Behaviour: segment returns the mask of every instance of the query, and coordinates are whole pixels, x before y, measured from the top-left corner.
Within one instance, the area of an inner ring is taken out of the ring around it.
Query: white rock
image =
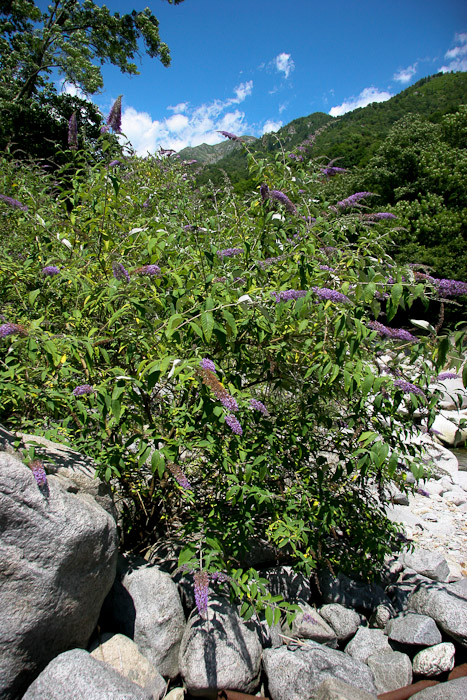
[[[453,490],[447,491],[443,493],[443,498],[447,501],[457,506],[461,505],[467,502],[467,493],[463,489],[459,488],[454,488]]]
[[[467,410],[449,411],[442,410],[436,417],[431,429],[439,440],[451,446],[455,446],[461,444],[467,440],[467,428],[459,428],[460,421],[467,419]]]
[[[454,666],[455,648],[454,644],[447,642],[435,645],[423,650],[416,654],[413,660],[413,673],[430,677],[452,670]]]

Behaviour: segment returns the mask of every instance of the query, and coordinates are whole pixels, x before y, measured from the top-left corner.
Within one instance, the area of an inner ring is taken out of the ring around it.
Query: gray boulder
[[[334,647],[337,646],[337,637],[334,631],[318,613],[315,609],[308,605],[302,603],[301,611],[297,613],[292,623],[291,635],[301,638],[309,639],[322,644],[327,644]]]
[[[310,641],[306,645],[265,650],[263,654],[263,664],[268,680],[269,691],[273,700],[315,700],[318,695],[318,689],[322,682],[330,677],[341,680],[350,685],[376,695],[372,672],[365,664],[353,659],[344,653]]]
[[[102,635],[90,648],[91,656],[101,662],[110,665],[119,673],[149,692],[153,700],[158,700],[163,697],[166,689],[166,682],[158,671],[139,651],[135,642],[121,634],[106,633]]]
[[[120,633],[134,640],[139,650],[158,670],[164,677],[173,678],[179,674],[178,656],[182,637],[185,629],[185,618],[177,587],[169,575],[155,566],[148,565],[140,559],[125,572],[121,581],[116,581],[106,601],[105,609],[108,616],[104,623],[106,628]]]
[[[328,570],[320,571],[319,578],[319,583],[322,596],[325,603],[339,603],[347,607],[371,613],[379,605],[383,604],[392,609],[391,601],[381,587],[373,583],[365,583],[352,580],[344,574],[340,573],[335,577]]]
[[[417,700],[465,700],[467,697],[467,677],[462,677],[427,688],[420,691],[414,696]]]
[[[316,695],[316,700],[377,700],[376,695],[368,693],[364,690],[355,687],[335,678],[328,678],[323,681],[317,690]]]
[[[140,687],[122,676],[111,667],[97,660],[84,650],[80,649],[74,649],[63,653],[53,659],[30,686],[24,696],[22,700],[84,700],[143,700],[151,700],[151,695]]]
[[[395,651],[383,651],[371,655],[367,658],[366,663],[372,671],[374,676],[376,689],[378,693],[384,693],[401,688],[412,683],[412,665],[408,655]]]
[[[345,641],[351,638],[356,632],[361,623],[362,619],[360,615],[353,610],[337,603],[322,606],[319,611],[322,618],[327,621],[334,631],[339,641]]]
[[[423,549],[416,549],[412,552],[405,552],[402,556],[402,561],[405,567],[411,569],[420,574],[430,579],[441,582],[447,581],[449,574],[449,566],[444,556],[439,553]]]
[[[344,651],[353,658],[365,664],[368,657],[378,651],[392,651],[387,637],[382,630],[374,628],[360,627],[354,637],[346,646]]]
[[[217,695],[217,689],[222,688],[247,692],[253,692],[259,684],[262,650],[256,631],[247,627],[240,618],[236,610],[226,598],[210,599],[205,619],[195,611],[189,619],[180,648],[180,672],[189,693],[193,695]]]
[[[392,610],[384,605],[379,605],[374,611],[370,618],[369,622],[369,626],[373,628],[385,629],[386,625],[392,617]]]
[[[455,646],[448,642],[435,645],[423,650],[416,654],[413,660],[413,669],[414,673],[428,677],[432,677],[452,670],[454,666],[455,652]]]
[[[447,634],[462,645],[467,647],[467,600],[449,588],[438,583],[430,583],[420,582],[408,599],[408,610],[432,617],[440,628]]]
[[[441,634],[433,619],[425,615],[410,613],[391,619],[386,626],[385,631],[389,639],[398,642],[402,644],[411,645],[430,646],[438,644],[442,641]]]
[[[38,486],[30,468],[8,453],[0,452],[0,579],[0,677],[3,683],[3,699],[16,698],[54,657],[71,648],[86,646],[96,624],[103,601],[115,577],[118,541],[115,520],[88,495],[66,491],[57,475],[48,476],[46,484]]]

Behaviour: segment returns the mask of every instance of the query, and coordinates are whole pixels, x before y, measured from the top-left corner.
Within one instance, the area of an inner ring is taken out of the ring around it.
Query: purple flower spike
[[[238,435],[242,435],[243,431],[241,426],[239,422],[235,416],[231,414],[227,414],[226,416],[225,414],[225,421],[230,428],[231,428],[232,432]]]
[[[209,588],[209,573],[205,571],[197,571],[194,575],[194,590],[196,606],[201,617],[205,616],[208,608]]]
[[[15,334],[26,336],[27,335],[27,331],[23,325],[12,323],[5,323],[0,326],[0,338],[2,338]]]
[[[285,290],[278,292],[271,292],[271,294],[275,299],[276,303],[283,301],[285,302],[291,300],[295,300],[302,297],[306,296],[307,292],[306,290]]]
[[[230,140],[240,142],[243,140],[241,138],[232,133],[227,131],[217,130],[218,134],[219,133]]]
[[[120,95],[115,101],[112,107],[108,116],[106,124],[107,128],[106,131],[110,128],[117,134],[123,133],[121,131],[121,111],[122,95]]]
[[[60,273],[60,268],[56,266],[45,266],[42,270],[42,274],[47,277],[48,276],[54,276]]]
[[[267,196],[271,199],[274,199],[284,205],[287,211],[295,214],[297,210],[295,206],[286,195],[282,192],[278,190],[270,190]]]
[[[222,258],[227,257],[231,257],[242,254],[244,253],[244,249],[240,248],[228,248],[230,249],[217,250],[217,255]]]
[[[238,405],[235,399],[231,396],[227,394],[224,395],[219,397],[219,399],[222,404],[228,411],[233,412],[237,412],[239,409]]]
[[[122,264],[117,262],[112,263],[113,274],[114,278],[118,280],[126,280],[128,283],[130,280],[130,276],[128,272]]]
[[[116,165],[121,165],[121,161],[119,160],[113,160],[109,163],[108,167],[110,168],[118,166]]]
[[[373,193],[369,192],[358,192],[345,199],[337,202],[337,206],[343,209],[359,206],[359,203],[361,200],[373,195]]]
[[[159,276],[161,275],[161,271],[160,267],[154,264],[150,265],[146,265],[135,269],[134,272],[142,275],[155,276]]]
[[[216,369],[215,365],[213,361],[207,358],[203,358],[200,362],[200,367],[203,369],[208,370],[211,372],[216,373]]]
[[[405,393],[410,393],[426,398],[424,392],[420,388],[413,384],[402,379],[394,380],[394,386]]]
[[[36,482],[39,487],[47,485],[47,476],[43,464],[41,460],[34,460],[29,465],[31,469]]]
[[[91,385],[87,384],[83,384],[85,385],[80,385],[75,388],[72,393],[76,397],[80,396],[94,393],[94,389]]]
[[[71,150],[76,150],[78,147],[78,132],[76,112],[73,112],[69,120],[68,125],[68,145]]]
[[[444,372],[439,374],[436,378],[437,381],[441,381],[449,379],[458,379],[459,377],[460,376],[456,373],[450,372]]]
[[[419,339],[407,331],[403,329],[396,329],[390,328],[376,321],[372,321],[367,324],[372,330],[377,331],[380,336],[394,339],[403,340],[410,342],[419,342]]]
[[[0,194],[0,200],[3,201],[11,207],[13,208],[17,208],[23,211],[27,211],[28,207],[17,200],[8,196]]]
[[[417,489],[417,493],[425,497],[430,498],[430,493],[425,489],[421,487],[418,487]]]
[[[343,173],[348,171],[344,168],[339,167],[335,166],[327,166],[329,167],[321,168],[321,172],[327,177],[332,177],[340,173]]]
[[[181,488],[185,490],[191,489],[191,485],[182,469],[176,464],[168,461],[167,466],[168,468]]]
[[[261,412],[264,415],[268,417],[269,413],[265,405],[260,401],[255,399],[251,399],[250,402],[250,408],[257,411]]]
[[[325,287],[321,288],[317,287],[312,287],[312,290],[316,295],[325,300],[329,300],[335,303],[351,303],[350,299],[342,293]]]
[[[370,220],[392,220],[397,219],[397,216],[392,213],[386,212],[379,212],[377,213],[369,214],[364,217]]]

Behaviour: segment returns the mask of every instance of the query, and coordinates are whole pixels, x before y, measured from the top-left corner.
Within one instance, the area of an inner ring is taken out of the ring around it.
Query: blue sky
[[[131,2],[109,0],[105,3],[111,11],[127,12],[149,6],[160,22],[160,38],[169,45],[173,63],[167,69],[157,60],[144,57],[139,64],[140,76],[123,76],[116,67],[103,67],[105,90],[93,98],[105,115],[117,95],[123,94],[123,130],[139,154],[153,153],[159,146],[179,150],[187,145],[212,144],[223,140],[216,130],[259,136],[299,117],[321,110],[335,116],[375,101],[384,101],[423,77],[440,71],[467,70],[467,5],[464,0],[338,0],[331,1],[293,0],[185,0],[181,5],[172,6],[161,0],[135,0]]]

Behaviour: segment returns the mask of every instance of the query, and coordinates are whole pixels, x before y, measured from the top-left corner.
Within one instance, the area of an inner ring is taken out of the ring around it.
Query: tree
[[[103,88],[103,81],[100,66],[107,63],[117,66],[124,73],[139,74],[133,59],[141,55],[140,43],[144,45],[144,52],[152,58],[159,58],[164,66],[170,65],[170,53],[167,45],[160,40],[158,20],[147,7],[141,13],[134,10],[127,14],[111,13],[106,6],[100,7],[90,0],[54,0],[43,13],[32,0],[0,0],[0,68],[2,79],[0,86],[0,107],[3,123],[3,148],[10,141],[17,141],[18,114],[22,115],[18,122],[28,120],[30,111],[36,103],[43,104],[56,96],[56,89],[51,77],[56,72],[68,83],[72,84],[86,94],[94,94]],[[52,120],[57,118],[56,112],[48,117]],[[176,5],[184,0],[175,0]]]

